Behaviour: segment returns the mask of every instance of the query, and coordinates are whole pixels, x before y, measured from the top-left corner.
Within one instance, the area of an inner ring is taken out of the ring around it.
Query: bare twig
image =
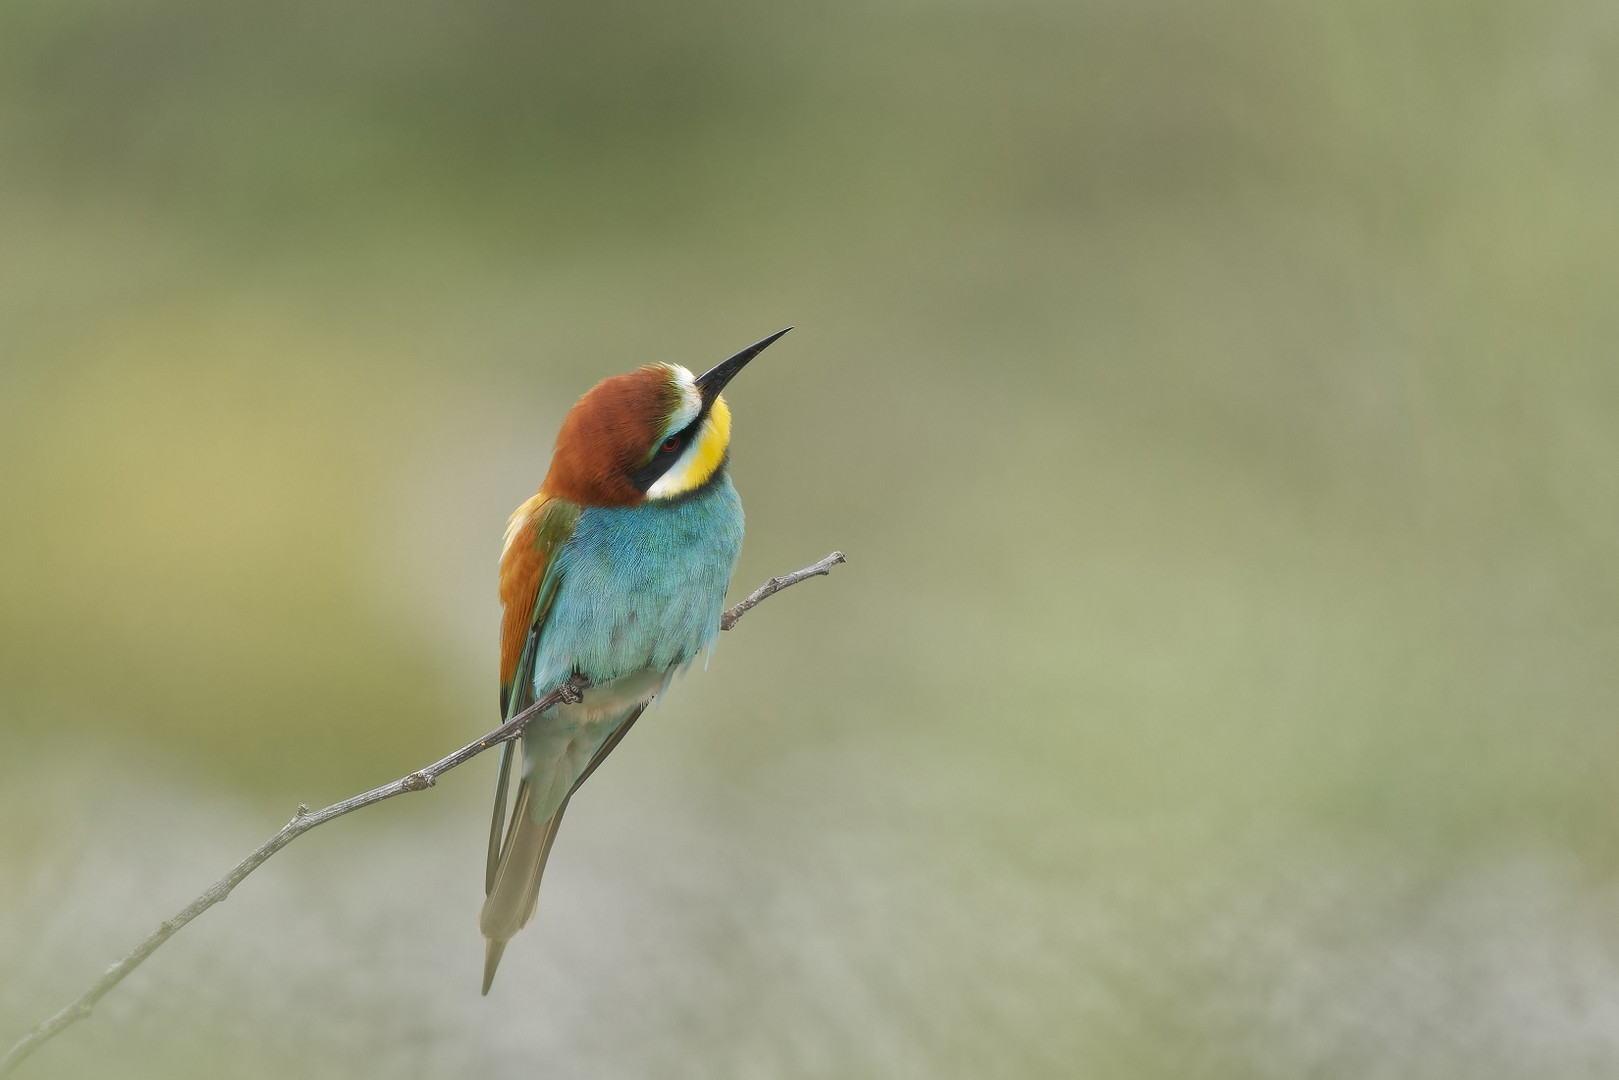
[[[292,819],[273,836],[173,917],[165,921],[132,951],[116,962],[79,998],[30,1030],[0,1060],[0,1077],[8,1075],[34,1050],[75,1022],[87,1018],[96,1004],[173,935],[207,909],[227,898],[236,886],[272,856],[305,833],[332,820],[397,795],[425,790],[435,785],[439,777],[501,743],[519,737],[532,718],[558,704],[578,702],[589,683],[577,675],[493,731],[433,763],[392,782],[315,811],[301,804]],[[828,574],[833,566],[846,561],[839,551],[813,565],[782,577],[774,577],[721,615],[721,630],[731,630],[747,611],[778,591],[811,577]]]
[[[730,630],[743,615],[765,599],[784,589],[811,577],[829,575],[833,567],[847,561],[842,552],[835,551],[823,559],[812,565],[783,576],[771,578],[741,601],[723,613],[721,619],[721,630]]]

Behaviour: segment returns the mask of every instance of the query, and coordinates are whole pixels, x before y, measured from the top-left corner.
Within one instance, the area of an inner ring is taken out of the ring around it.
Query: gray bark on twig
[[[87,1017],[99,1001],[184,926],[211,907],[228,897],[238,884],[280,850],[305,833],[332,820],[397,795],[430,789],[442,775],[501,743],[519,737],[533,717],[558,704],[577,702],[589,683],[577,675],[493,731],[429,765],[392,782],[315,811],[301,804],[292,819],[279,831],[173,917],[166,920],[138,946],[116,962],[75,1001],[43,1021],[18,1040],[0,1060],[0,1077],[9,1075],[34,1050],[72,1024]],[[770,596],[810,577],[828,575],[833,567],[846,561],[842,552],[834,552],[817,563],[781,577],[774,577],[722,614],[721,630],[731,630],[745,613]]]

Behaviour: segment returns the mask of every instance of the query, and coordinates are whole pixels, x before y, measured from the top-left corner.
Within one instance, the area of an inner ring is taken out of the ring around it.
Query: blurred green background
[[[0,1044],[55,1008],[286,819],[419,766],[494,724],[494,565],[506,513],[538,486],[561,414],[594,379],[655,359],[701,368],[783,324],[799,328],[734,384],[734,471],[750,520],[736,591],[841,547],[851,565],[763,607],[649,717],[574,805],[533,928],[513,943],[492,998],[477,997],[482,860],[492,759],[300,841],[182,935],[20,1075],[105,1077],[610,1076],[1606,1077],[1619,1073],[1619,358],[1619,12],[1601,0],[1266,2],[971,0],[796,5],[609,3],[18,0],[0,10]]]

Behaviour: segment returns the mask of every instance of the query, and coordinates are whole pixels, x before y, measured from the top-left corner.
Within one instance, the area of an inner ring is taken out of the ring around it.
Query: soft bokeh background
[[[0,11],[0,1044],[60,1004],[306,802],[322,804],[403,773],[493,725],[493,564],[506,512],[538,486],[558,418],[594,379],[655,358],[700,367],[786,323],[800,327],[735,383],[735,472],[750,518],[738,589],[842,547],[851,565],[766,605],[638,729],[573,806],[534,927],[513,943],[492,998],[477,997],[482,858],[493,759],[301,840],[188,930],[23,1072],[34,1077],[1590,1077],[1619,1075],[1619,302],[1619,10],[1605,0],[1270,2],[972,0],[801,5],[305,0],[19,0]]]

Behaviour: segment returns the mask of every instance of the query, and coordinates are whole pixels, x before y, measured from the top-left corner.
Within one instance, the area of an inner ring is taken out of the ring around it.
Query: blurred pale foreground
[[[1207,838],[1184,826],[1074,841],[1063,823],[1028,839],[1016,864],[968,835],[942,858],[920,859],[901,842],[834,815],[827,830],[806,831],[803,817],[738,813],[737,800],[694,799],[642,756],[616,764],[615,798],[582,799],[535,929],[513,948],[510,977],[487,1002],[476,995],[478,869],[466,769],[448,794],[414,806],[408,832],[374,819],[331,826],[365,833],[360,845],[317,832],[289,850],[173,943],[86,1022],[40,1053],[37,1076],[61,1075],[77,1061],[124,1060],[119,1076],[205,1075],[228,1057],[231,1076],[517,1076],[534,1074],[671,1076],[1104,1074],[1248,1076],[1599,1076],[1619,1062],[1619,958],[1610,921],[1565,860],[1532,853],[1450,876],[1331,843],[1254,851],[1250,859],[1200,859]],[[237,855],[265,826],[233,804],[124,770],[79,762],[67,774],[123,808],[92,833],[57,826],[44,839],[78,843],[77,859],[27,883],[5,906],[3,1012],[15,1016],[45,988],[54,1003]],[[923,760],[905,773],[845,766],[838,787],[881,783],[923,806],[940,799]],[[774,779],[804,799],[825,792],[824,761]],[[1143,846],[1174,860],[1156,875],[1141,872]],[[4,810],[26,813],[38,790],[9,791]]]

